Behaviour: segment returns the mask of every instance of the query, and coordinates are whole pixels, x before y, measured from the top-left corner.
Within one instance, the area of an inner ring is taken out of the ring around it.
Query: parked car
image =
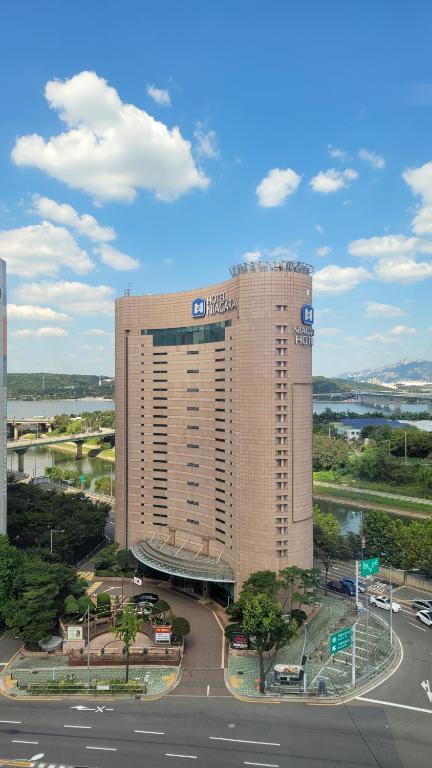
[[[355,591],[355,578],[347,577],[341,578],[341,582],[349,584],[351,584]],[[359,580],[358,583],[358,589],[360,593],[365,593],[367,589],[367,584],[363,581]]]
[[[240,633],[238,633],[232,636],[231,643],[231,647],[234,649],[249,649],[249,639],[247,635]]]
[[[159,600],[159,595],[150,592],[146,592],[133,596],[133,600],[135,604],[147,603],[156,604]]]
[[[352,585],[341,581],[330,581],[327,585],[328,589],[335,592],[348,596],[355,596],[355,590]]]
[[[378,608],[385,610],[390,611],[390,601],[393,613],[399,612],[401,609],[401,605],[393,600],[391,601],[389,597],[386,597],[374,595],[370,597],[370,604]]]
[[[432,627],[432,611],[426,610],[421,610],[416,613],[416,616],[417,620],[425,624],[429,627]]]
[[[432,600],[424,599],[415,599],[412,604],[412,608],[417,611],[421,611],[425,610],[428,611],[432,611]]]

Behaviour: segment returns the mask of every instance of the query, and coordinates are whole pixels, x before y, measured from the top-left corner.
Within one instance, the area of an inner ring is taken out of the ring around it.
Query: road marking
[[[210,685],[207,685],[207,691],[206,695],[209,696],[210,692]]]
[[[117,748],[100,747],[94,746],[87,746],[84,748],[91,750],[111,751],[117,751]]]
[[[11,724],[21,724],[22,721],[3,720],[0,720],[0,723]]]
[[[165,753],[165,756],[172,757],[182,758],[193,759],[197,759],[197,756],[187,755],[179,754]]]
[[[85,729],[91,729],[92,727],[93,726],[83,725],[65,725],[62,727],[66,728]]]
[[[90,595],[96,591],[102,584],[102,582],[100,581],[95,581],[87,590],[87,595]]]
[[[257,766],[261,766],[264,768],[279,768],[279,764],[273,764],[261,763],[245,761],[243,765]]]
[[[231,742],[244,743],[262,745],[272,746],[276,746],[281,747],[280,743],[257,741],[238,739],[229,738],[223,737],[209,737],[210,740],[217,740]]]
[[[150,734],[157,735],[165,735],[165,732],[150,731],[140,730],[134,730],[134,733]]]
[[[212,611],[213,615],[219,626],[221,630],[222,635],[221,656],[221,668],[224,669],[225,665],[225,639],[224,628],[221,623],[215,611]]]
[[[422,627],[417,624],[415,624],[412,622],[408,621],[407,623],[417,629],[421,631],[426,631],[426,629]]]
[[[430,704],[431,702],[432,704],[432,693],[430,689],[430,685],[429,680],[427,680],[421,682],[421,686],[426,693]]]
[[[18,740],[12,740],[12,743],[29,744],[38,745],[39,743],[38,741],[34,741]]]
[[[368,698],[360,696],[357,696],[356,699],[361,701],[365,701],[371,703],[379,704],[385,706],[399,708],[414,711],[425,713],[432,715],[432,709],[428,709],[422,708],[390,702]]]

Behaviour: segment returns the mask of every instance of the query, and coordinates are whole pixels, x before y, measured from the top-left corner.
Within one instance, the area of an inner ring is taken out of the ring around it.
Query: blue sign
[[[201,298],[196,298],[192,303],[192,318],[198,318],[206,316],[206,300]]]
[[[304,325],[312,325],[314,321],[314,308],[310,305],[306,304],[301,307],[301,320]]]

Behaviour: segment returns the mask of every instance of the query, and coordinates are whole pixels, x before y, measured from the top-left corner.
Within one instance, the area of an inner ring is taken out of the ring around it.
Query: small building
[[[345,418],[340,421],[332,423],[332,426],[337,434],[344,437],[349,441],[355,440],[360,438],[362,430],[366,427],[389,427],[392,429],[404,428],[405,424],[399,421],[379,417],[363,418]]]

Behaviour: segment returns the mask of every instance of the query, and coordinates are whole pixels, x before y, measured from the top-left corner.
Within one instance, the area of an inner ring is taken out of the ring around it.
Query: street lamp
[[[55,530],[57,529],[50,528],[50,550],[51,556],[53,553],[53,533],[56,533],[61,534],[65,532],[64,529],[59,530],[61,529]]]
[[[390,642],[393,646],[393,602],[392,597],[393,593],[392,582],[392,567],[391,562],[388,567],[390,572],[389,577],[389,582],[390,604],[390,615],[389,619],[390,635]],[[381,556],[385,556],[385,552],[381,552]]]
[[[82,617],[78,620],[81,624],[87,616],[87,685],[90,689],[90,606],[88,606],[86,611]]]

